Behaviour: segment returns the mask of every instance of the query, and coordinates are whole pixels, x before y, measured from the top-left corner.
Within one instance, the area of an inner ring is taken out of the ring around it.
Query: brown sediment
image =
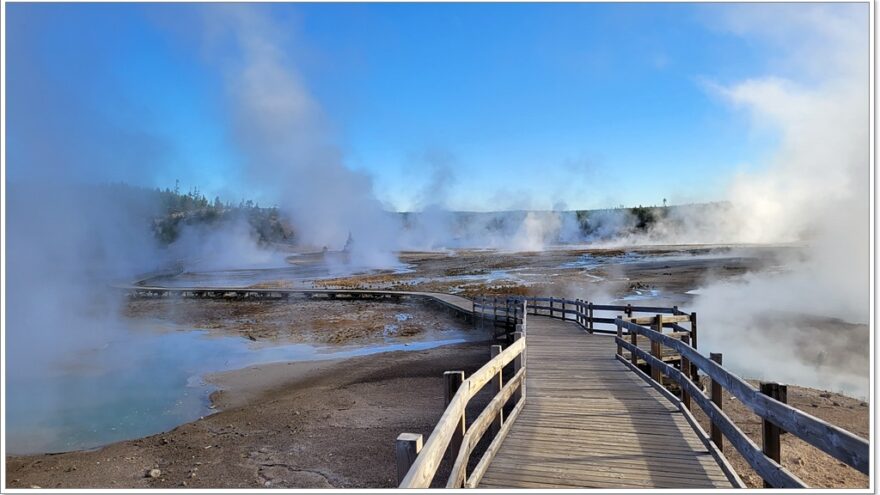
[[[416,300],[396,302],[386,301],[336,301],[301,297],[288,300],[262,301],[232,301],[205,299],[131,299],[124,310],[127,317],[165,321],[188,328],[201,328],[220,335],[235,335],[262,342],[273,343],[365,344],[382,342],[387,336],[404,337],[433,332],[440,335],[450,330],[469,328],[467,324],[451,315]],[[403,314],[409,316],[404,321],[397,317]]]
[[[293,288],[293,284],[289,281],[279,280],[274,281],[269,281],[261,282],[249,285],[248,288],[255,289],[286,289]]]
[[[686,293],[710,278],[714,280],[739,276],[749,271],[760,270],[773,263],[779,248],[753,249],[746,252],[748,256],[723,258],[664,259],[664,255],[730,254],[731,248],[713,246],[659,247],[627,248],[561,249],[530,253],[513,253],[479,250],[461,250],[451,254],[412,252],[401,253],[400,260],[414,268],[409,272],[354,275],[314,281],[315,287],[349,289],[384,289],[454,293],[467,297],[483,295],[513,295],[595,297],[606,303],[608,298],[618,298],[632,293],[634,287],[655,289],[678,298],[673,303],[685,304],[692,298]],[[603,263],[589,269],[575,267],[561,268],[563,264],[575,261],[587,254]],[[634,263],[617,263],[616,259],[629,253],[654,256]],[[514,278],[490,280],[480,279],[494,270],[507,271]]]

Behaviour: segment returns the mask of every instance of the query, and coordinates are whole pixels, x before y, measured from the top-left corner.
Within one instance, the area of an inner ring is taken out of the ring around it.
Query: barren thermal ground
[[[476,369],[486,360],[489,335],[434,304],[412,300],[327,300],[299,296],[273,301],[230,299],[132,298],[122,304],[119,317],[143,334],[159,339],[186,336],[178,344],[193,346],[172,351],[167,347],[145,347],[173,355],[208,352],[213,366],[194,367],[171,360],[187,377],[181,389],[195,401],[170,400],[165,408],[190,410],[164,424],[153,422],[154,434],[138,439],[136,429],[109,421],[92,427],[121,429],[119,438],[133,438],[105,445],[113,436],[95,436],[78,441],[97,450],[50,455],[8,456],[9,487],[273,487],[394,487],[392,440],[398,431],[428,432],[442,411],[440,376],[446,368]],[[393,270],[367,270],[342,276],[305,276],[282,267],[236,273],[236,286],[270,288],[295,287],[377,289],[441,292],[466,296],[547,295],[581,298],[599,303],[677,305],[687,310],[699,303],[700,287],[757,273],[772,273],[797,247],[671,246],[589,249],[558,249],[529,253],[476,250],[400,253],[400,266]],[[823,384],[800,383],[788,392],[811,413],[863,435],[867,433],[868,409],[864,400],[821,389]],[[808,445],[787,439],[785,462],[816,486],[864,486],[868,478],[812,451]],[[847,340],[850,354],[857,357],[865,327],[827,319],[803,317],[813,342],[834,333],[824,350],[832,353],[831,341]],[[192,285],[192,278],[207,286],[219,286],[230,273],[205,271],[142,281],[142,285]],[[33,426],[15,438],[24,448],[68,451],[59,440],[72,433],[63,431],[35,443]],[[751,426],[754,416],[730,397],[732,417]],[[145,374],[161,386],[174,383],[169,370],[159,373],[154,369]],[[760,486],[760,477],[740,474],[750,486]],[[150,396],[150,386],[132,392],[140,400]],[[807,347],[800,347],[801,360],[815,360]],[[374,453],[364,457],[362,448],[346,450],[352,441]],[[120,407],[117,412],[133,423],[139,420]],[[750,469],[729,452],[743,474]],[[704,333],[715,332],[711,320],[705,320]],[[746,428],[758,441],[761,429]],[[858,361],[849,368],[857,376],[860,365]],[[775,375],[772,367],[763,370],[769,376]],[[73,402],[70,407],[90,407]]]

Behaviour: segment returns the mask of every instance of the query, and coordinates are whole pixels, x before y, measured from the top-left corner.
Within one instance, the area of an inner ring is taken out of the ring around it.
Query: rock
[[[835,406],[840,407],[841,405],[840,403],[836,401],[832,401],[833,406]]]
[[[182,481],[180,484],[180,486],[184,487],[188,486],[187,485],[186,481]]]
[[[154,478],[158,478],[160,477],[162,473],[160,469],[155,468],[150,470],[147,473],[147,477]]]
[[[826,398],[830,398],[831,396],[832,395],[828,392],[824,392],[819,394],[819,397]]]
[[[29,489],[41,489],[41,487],[37,485],[30,485]]]

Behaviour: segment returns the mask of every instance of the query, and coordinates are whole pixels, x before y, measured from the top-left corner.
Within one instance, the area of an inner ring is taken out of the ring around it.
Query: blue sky
[[[776,142],[772,132],[755,132],[744,115],[711,88],[777,73],[794,79],[805,77],[778,64],[780,53],[772,43],[738,34],[720,21],[731,7],[717,4],[268,4],[252,6],[283,34],[280,48],[320,108],[347,167],[371,174],[377,196],[392,209],[414,209],[435,201],[455,209],[548,208],[561,204],[573,208],[699,201],[723,199],[727,180],[739,170],[759,167]],[[202,19],[218,6],[157,4],[7,4],[7,173],[12,180],[60,176],[83,181],[121,180],[149,186],[198,186],[209,195],[235,199],[247,196],[273,202],[273,198],[247,175],[246,157],[233,137],[225,59],[236,52],[206,48],[211,34]],[[763,9],[765,5],[751,4],[736,8]]]

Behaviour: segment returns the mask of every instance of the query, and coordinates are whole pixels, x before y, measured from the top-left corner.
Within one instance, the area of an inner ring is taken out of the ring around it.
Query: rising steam
[[[866,326],[869,320],[870,264],[868,29],[867,5],[779,6],[772,17],[745,7],[728,10],[727,27],[737,33],[765,39],[784,53],[785,69],[805,76],[808,85],[775,74],[727,85],[718,85],[715,90],[732,104],[748,113],[758,130],[777,132],[780,144],[762,172],[740,174],[729,187],[739,241],[752,242],[804,241],[807,245],[801,258],[790,260],[781,273],[749,274],[740,281],[711,283],[702,290],[695,309],[703,315],[706,349],[726,351],[731,361],[757,375],[867,394],[869,338]],[[824,332],[816,330],[805,318],[835,318],[839,322],[827,324]]]
[[[374,195],[370,177],[346,167],[340,146],[335,142],[326,117],[281,46],[285,40],[281,30],[268,18],[255,9],[242,6],[224,6],[207,12],[208,29],[222,41],[231,41],[237,55],[233,61],[224,60],[228,92],[234,119],[234,135],[244,154],[249,177],[260,187],[276,197],[280,208],[292,218],[300,243],[316,248],[342,249],[351,235],[351,262],[358,266],[385,267],[395,264],[395,226],[391,217]]]

